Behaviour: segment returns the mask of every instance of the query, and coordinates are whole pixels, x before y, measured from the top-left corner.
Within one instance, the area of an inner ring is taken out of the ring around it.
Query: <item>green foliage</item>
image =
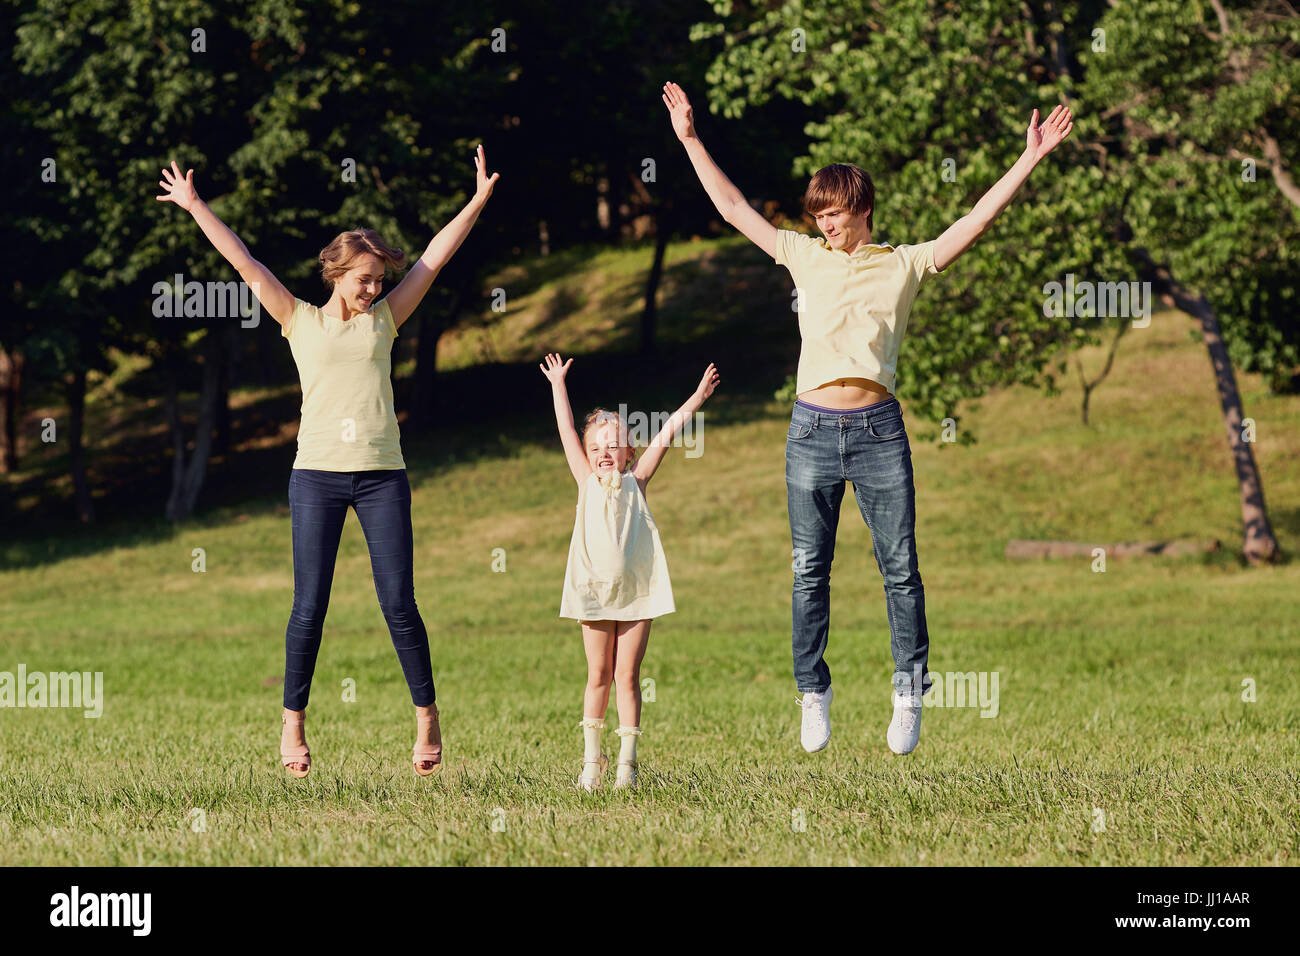
[[[1283,388],[1300,365],[1300,312],[1295,277],[1300,268],[1300,208],[1282,196],[1261,151],[1263,134],[1278,142],[1283,165],[1294,179],[1300,171],[1300,57],[1300,17],[1273,15],[1259,2],[1225,4],[1230,30],[1225,38],[1211,5],[1201,0],[1154,0],[1114,7],[1098,25],[1106,31],[1106,52],[1086,54],[1088,86],[1094,110],[1115,113],[1112,139],[1100,141],[1113,152],[1107,175],[1123,182],[1128,201],[1123,214],[1135,246],[1144,247],[1186,285],[1205,295],[1216,311],[1235,367],[1270,375],[1275,389]]]
[[[882,5],[864,0],[798,0],[762,7],[716,0],[717,21],[693,28],[696,39],[722,38],[709,74],[711,110],[733,117],[775,95],[808,105],[813,118],[806,124],[807,150],[791,171],[802,178],[831,162],[853,162],[872,174],[877,186],[876,240],[895,244],[933,239],[970,208],[1018,157],[1032,109],[1045,115],[1059,102],[1068,102],[1076,114],[1076,131],[1034,173],[988,234],[941,276],[928,282],[914,306],[898,372],[898,392],[917,412],[935,420],[952,415],[959,401],[1011,383],[1038,383],[1052,394],[1056,386],[1051,360],[1063,349],[1097,341],[1098,317],[1044,317],[1044,285],[1073,273],[1078,281],[1126,282],[1138,279],[1138,265],[1128,240],[1171,262],[1183,284],[1204,290],[1223,317],[1235,358],[1264,371],[1295,363],[1286,318],[1293,294],[1293,260],[1263,254],[1295,236],[1294,213],[1266,181],[1244,189],[1225,158],[1233,138],[1257,119],[1279,123],[1280,141],[1294,150],[1296,116],[1286,92],[1295,88],[1296,60],[1281,55],[1296,21],[1258,28],[1249,41],[1260,71],[1247,86],[1255,92],[1230,96],[1188,134],[1203,137],[1221,157],[1216,167],[1184,150],[1161,162],[1104,111],[1131,97],[1141,98],[1158,129],[1176,123],[1179,112],[1202,113],[1224,81],[1223,57],[1200,41],[1188,51],[1186,3],[1122,4],[1107,12],[1099,3],[1061,9],[1058,21],[1015,0],[954,4],[907,0]],[[1107,29],[1108,54],[1090,53],[1096,27]],[[947,160],[954,164],[955,182],[941,175]],[[1251,109],[1231,105],[1244,94]]]

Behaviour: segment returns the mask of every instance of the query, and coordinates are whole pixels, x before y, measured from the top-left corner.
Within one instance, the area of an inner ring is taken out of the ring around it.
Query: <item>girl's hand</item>
[[[693,112],[689,100],[680,86],[672,82],[664,84],[663,101],[669,110],[672,124],[677,137],[683,142],[696,136],[693,125]]]
[[[186,211],[190,211],[194,203],[198,201],[198,197],[193,185],[193,169],[188,170],[186,175],[183,179],[177,164],[173,160],[171,170],[163,168],[161,172],[163,179],[158,183],[166,190],[166,194],[154,197],[160,201],[172,201]]]
[[[572,358],[562,363],[561,357],[556,353],[546,355],[545,364],[538,366],[547,379],[555,386],[563,386],[566,374],[572,363]]]
[[[475,154],[476,178],[476,197],[485,200],[490,197],[494,186],[499,177],[499,173],[493,173],[489,178],[486,172],[486,166],[484,148],[480,143]]]
[[[1027,132],[1027,144],[1025,152],[1033,157],[1034,162],[1041,160],[1068,136],[1073,127],[1071,110],[1067,107],[1058,105],[1041,125],[1038,124],[1039,111],[1034,109]]]
[[[696,395],[700,398],[701,402],[707,399],[713,392],[720,381],[720,377],[714,365],[710,364],[706,370],[696,391]]]

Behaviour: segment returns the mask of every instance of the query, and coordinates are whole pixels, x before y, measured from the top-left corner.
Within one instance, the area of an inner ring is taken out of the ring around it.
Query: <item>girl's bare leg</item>
[[[616,644],[613,664],[617,706],[620,724],[625,727],[639,727],[642,702],[640,683],[640,668],[647,647],[651,620],[642,620],[633,622],[616,622]]]
[[[581,625],[588,670],[587,684],[585,689],[583,714],[585,718],[602,719],[608,707],[610,688],[614,677],[615,623],[611,621],[589,622],[583,621]]]
[[[599,788],[607,759],[601,749],[601,737],[613,673],[615,641],[615,623],[608,621],[582,622],[582,633],[588,668],[588,677],[584,695],[583,720],[584,754],[583,771],[577,782],[580,788],[590,791]]]
[[[651,621],[647,619],[633,622],[621,622],[616,627],[616,643],[614,667],[620,725],[616,731],[621,741],[614,789],[631,788],[637,786],[637,740],[641,733],[640,726],[641,707],[640,666],[647,646]]]

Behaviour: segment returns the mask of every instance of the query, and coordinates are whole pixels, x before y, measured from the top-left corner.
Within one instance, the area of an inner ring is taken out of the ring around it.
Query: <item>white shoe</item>
[[[833,697],[833,688],[829,688],[823,693],[805,693],[802,699],[796,698],[802,709],[801,744],[807,752],[814,753],[824,749],[828,744],[831,734],[831,727],[829,719],[829,707]]]
[[[887,731],[887,742],[890,749],[896,754],[907,754],[913,751],[919,743],[922,707],[920,698],[910,695],[900,695],[896,693],[893,696],[893,716]]]

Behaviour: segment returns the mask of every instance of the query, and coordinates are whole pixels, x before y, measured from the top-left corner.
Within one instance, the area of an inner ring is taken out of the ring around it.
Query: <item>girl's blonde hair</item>
[[[581,439],[585,451],[588,431],[593,427],[610,422],[618,423],[621,435],[626,435],[628,430],[626,424],[618,413],[598,407],[590,412],[586,417],[581,433]],[[637,449],[629,443],[625,446],[632,450],[624,469],[635,464],[637,456]]]
[[[339,234],[318,256],[322,266],[321,276],[327,287],[332,289],[336,281],[354,267],[361,256],[372,254],[384,261],[386,267],[399,268],[405,263],[405,253],[386,244],[373,229],[359,227]]]

